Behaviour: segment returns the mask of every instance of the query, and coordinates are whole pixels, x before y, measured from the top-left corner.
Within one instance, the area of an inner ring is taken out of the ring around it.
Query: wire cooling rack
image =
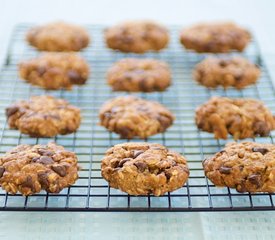
[[[209,90],[196,84],[192,78],[192,70],[195,64],[202,60],[206,55],[184,50],[179,43],[178,38],[180,28],[174,26],[170,27],[171,40],[168,48],[158,53],[147,53],[143,55],[118,53],[106,48],[103,39],[103,32],[104,26],[92,25],[86,26],[92,37],[92,44],[81,53],[91,65],[92,73],[90,78],[85,86],[74,87],[72,91],[47,91],[30,85],[19,79],[17,72],[17,65],[20,61],[37,56],[39,53],[31,47],[24,41],[25,33],[33,25],[29,24],[21,24],[16,27],[11,38],[7,58],[0,75],[0,154],[4,154],[8,150],[19,144],[42,144],[53,140],[70,150],[75,151],[78,156],[81,169],[79,173],[80,177],[74,185],[63,190],[58,194],[50,194],[42,192],[33,196],[24,197],[20,194],[11,195],[0,189],[0,210],[19,211],[176,211],[209,211],[274,210],[274,200],[275,195],[264,193],[251,194],[247,193],[240,193],[228,188],[217,188],[205,177],[202,167],[202,160],[220,150],[226,142],[233,141],[232,137],[226,141],[213,139],[213,134],[199,131],[194,122],[194,111],[197,106],[208,100],[211,96],[248,97],[260,99],[274,112],[275,108],[275,90],[265,65],[261,57],[257,44],[254,39],[242,55],[259,65],[262,71],[261,79],[257,84],[240,91],[234,89],[224,90]],[[105,78],[106,70],[116,61],[125,57],[147,57],[160,59],[165,61],[171,66],[173,77],[173,85],[166,91],[162,93],[148,93],[134,94],[144,98],[159,101],[170,109],[176,115],[176,122],[164,133],[150,137],[147,141],[160,143],[172,150],[180,152],[186,156],[190,169],[190,176],[188,182],[180,189],[160,197],[148,196],[131,196],[118,190],[109,187],[107,182],[101,176],[100,163],[105,151],[115,144],[125,142],[117,135],[109,132],[98,124],[98,110],[107,99],[127,93],[114,93],[106,83]],[[67,99],[71,103],[81,108],[83,119],[81,126],[76,133],[57,137],[51,139],[33,138],[21,134],[16,130],[9,130],[3,109],[18,99],[27,99],[32,95],[47,94]],[[260,142],[273,143],[274,132],[269,137],[250,139],[246,140]]]

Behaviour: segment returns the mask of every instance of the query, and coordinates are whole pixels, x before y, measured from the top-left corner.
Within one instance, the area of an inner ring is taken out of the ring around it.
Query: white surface
[[[275,230],[274,225],[275,220],[273,212],[234,213],[103,213],[21,213],[1,212],[0,223],[0,239],[29,239],[93,239],[179,239],[273,239]],[[130,18],[143,18],[157,20],[165,24],[178,24],[187,25],[198,21],[213,20],[233,20],[252,29],[260,43],[263,52],[270,57],[275,51],[274,15],[275,1],[269,0],[251,0],[247,1],[241,0],[207,0],[203,1],[193,0],[186,1],[176,0],[137,0],[133,1],[121,0],[81,0],[48,0],[44,1],[32,0],[17,1],[13,0],[0,0],[0,41],[0,61],[4,57],[10,33],[14,25],[21,22],[41,23],[61,19],[76,23],[99,23],[112,24]],[[275,65],[274,61],[269,63]]]

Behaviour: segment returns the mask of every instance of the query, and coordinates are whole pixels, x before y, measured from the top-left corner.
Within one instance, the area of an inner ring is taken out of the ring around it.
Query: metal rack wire
[[[209,90],[196,84],[192,78],[192,70],[195,64],[205,57],[205,55],[183,50],[178,40],[179,27],[170,26],[171,41],[168,48],[158,53],[148,53],[141,55],[120,53],[110,50],[105,47],[102,33],[105,26],[91,25],[86,26],[92,37],[92,44],[81,53],[88,61],[92,70],[91,77],[86,85],[81,87],[76,87],[71,91],[47,91],[30,85],[19,79],[17,72],[17,65],[20,61],[37,56],[39,53],[29,46],[24,40],[25,33],[32,24],[21,24],[16,27],[12,35],[5,65],[3,66],[0,76],[0,154],[4,154],[8,150],[19,144],[42,144],[52,140],[75,152],[78,156],[81,168],[79,180],[72,186],[62,191],[58,194],[50,194],[42,192],[33,196],[25,197],[19,194],[11,195],[0,189],[0,210],[17,211],[227,211],[258,210],[274,210],[274,199],[275,195],[264,193],[251,194],[247,193],[239,193],[234,190],[226,188],[218,188],[205,178],[201,163],[204,158],[220,150],[226,142],[234,141],[231,137],[228,141],[214,139],[212,134],[199,131],[194,123],[194,111],[196,107],[204,102],[211,96],[248,97],[260,99],[273,111],[275,111],[275,90],[265,65],[262,59],[256,42],[253,40],[243,55],[259,65],[262,71],[261,78],[257,85],[249,87],[241,91],[230,89],[226,91],[221,89],[215,90]],[[183,153],[187,158],[191,173],[188,182],[180,189],[160,197],[148,196],[131,196],[118,190],[110,188],[107,183],[101,176],[100,163],[106,149],[125,140],[119,139],[118,135],[108,132],[97,124],[98,120],[97,111],[107,99],[127,93],[113,93],[105,82],[105,72],[114,62],[125,57],[147,57],[160,59],[165,61],[171,66],[173,77],[173,85],[166,91],[162,93],[150,93],[134,94],[144,98],[159,101],[173,111],[176,116],[176,122],[165,133],[150,137],[147,141],[160,143],[173,150]],[[76,133],[49,139],[37,139],[22,135],[17,130],[9,130],[4,113],[4,109],[13,102],[20,99],[26,99],[33,95],[40,95],[47,94],[67,99],[73,104],[81,108],[83,119],[80,129]],[[273,142],[274,132],[269,137],[252,139],[247,140],[261,142]]]

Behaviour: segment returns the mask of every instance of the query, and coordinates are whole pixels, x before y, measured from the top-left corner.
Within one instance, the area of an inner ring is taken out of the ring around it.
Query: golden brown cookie
[[[19,64],[19,69],[20,77],[32,84],[39,86],[43,88],[52,90],[61,89],[71,89],[73,84],[80,85],[84,85],[89,76],[89,65],[83,58],[78,55],[74,53],[47,53],[36,58],[29,60],[23,62]]]
[[[29,44],[41,51],[78,51],[88,46],[90,40],[88,32],[83,28],[79,26],[63,22],[54,22],[45,25],[33,27],[28,32],[26,38]]]
[[[275,192],[275,144],[266,144],[251,142],[243,142],[241,143],[233,143],[227,144],[223,150],[217,153],[212,157],[205,159],[203,163],[204,170],[206,175],[216,186],[221,187],[228,186],[226,187],[234,188],[239,192]]]
[[[229,22],[218,22],[216,23],[205,23],[194,25],[188,28],[182,30],[180,36],[180,40],[186,49],[191,49],[197,52],[225,53],[229,52],[233,50],[239,51],[243,51],[250,41],[251,37],[250,33],[245,29],[233,23]]]
[[[108,101],[101,107],[99,115],[100,119],[100,124],[106,128],[110,131],[120,134],[121,138],[132,139],[130,138],[138,137],[144,139],[150,136],[155,134],[164,132],[169,126],[171,126],[175,118],[171,112],[158,102],[150,101],[142,99],[137,97],[131,96],[123,96],[112,99]]]
[[[14,104],[6,109],[6,114],[10,128],[17,129],[22,133],[27,134],[33,137],[53,137],[59,134],[63,135],[75,132],[78,128],[80,124],[81,120],[80,110],[78,108],[71,105],[66,101],[62,99],[58,99],[51,96],[34,96],[27,100],[22,100]]]
[[[116,145],[108,150],[102,161],[101,168],[102,175],[109,183],[111,187],[119,189],[132,195],[145,195],[152,194],[156,196],[164,195],[166,192],[170,192],[182,187],[188,179],[189,171],[187,164],[186,159],[178,153],[170,151],[165,147],[159,144],[151,143],[125,143]]]
[[[242,89],[251,84],[255,84],[258,79],[260,75],[260,70],[258,66],[250,62],[246,59],[242,57],[222,58],[213,57],[209,57],[204,60],[197,65],[194,70],[193,75],[195,80],[199,83],[209,88],[217,88],[219,85],[226,89],[230,86],[238,89]]]
[[[196,115],[195,120],[198,128],[208,132],[214,133],[216,139],[227,139],[228,134],[232,135],[236,139],[253,138],[257,136],[268,136],[271,131],[275,128],[275,121],[273,116],[269,109],[266,107],[264,105],[261,101],[252,99],[233,99],[222,97],[212,97],[209,101],[205,103],[196,109]]]
[[[12,194],[19,192],[26,196],[38,193],[42,190],[52,193],[58,193],[63,189],[75,183],[78,178],[78,173],[77,158],[75,153],[66,150],[61,146],[59,146],[54,143],[50,143],[46,145],[36,145],[32,146],[28,145],[20,145],[12,149],[4,155],[0,157],[0,184],[3,189]]]
[[[114,26],[106,29],[105,34],[105,40],[108,47],[115,50],[119,50],[123,52],[127,52],[142,53],[149,51],[158,51],[166,47],[169,41],[169,37],[168,32],[166,28],[156,23],[149,21],[129,21]]]
[[[171,81],[171,74],[168,65],[164,62],[152,59],[143,59],[131,58],[127,58],[119,61],[114,64],[109,70],[107,74],[107,80],[109,85],[111,85],[114,91],[142,92],[164,91],[170,85]]]

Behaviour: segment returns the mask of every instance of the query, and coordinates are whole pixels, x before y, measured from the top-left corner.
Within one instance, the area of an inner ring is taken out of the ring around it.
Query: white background
[[[192,213],[81,213],[0,213],[0,240],[13,239],[91,239],[91,237],[99,239],[175,239],[272,239],[275,228],[275,219],[272,212],[250,213],[206,213],[200,214]],[[86,23],[93,24],[113,24],[126,19],[151,19],[159,21],[165,24],[182,24],[183,26],[200,21],[213,20],[233,20],[242,25],[249,27],[254,33],[256,37],[272,71],[274,65],[275,43],[275,0],[191,0],[187,1],[181,0],[96,0],[46,0],[42,1],[36,0],[0,0],[0,62],[4,58],[10,34],[14,25],[23,22],[28,22],[37,24],[55,20],[65,20],[70,22],[82,24]]]

